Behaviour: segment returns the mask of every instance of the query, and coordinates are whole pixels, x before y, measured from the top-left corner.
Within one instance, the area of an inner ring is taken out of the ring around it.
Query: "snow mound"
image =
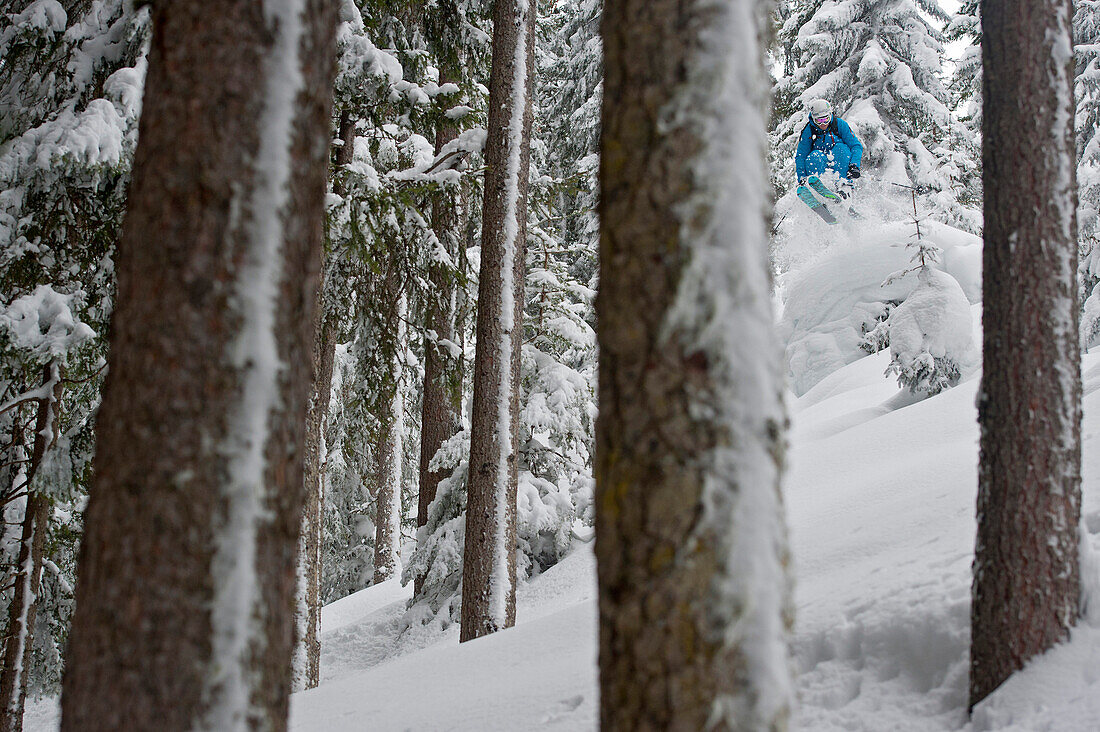
[[[850,237],[838,231],[841,238],[813,260],[781,277],[782,314],[779,325],[780,335],[785,343],[789,383],[795,394],[801,396],[830,373],[867,355],[859,348],[864,335],[889,315],[889,310],[906,299],[919,283],[914,273],[899,277],[890,276],[911,267],[911,252],[906,248],[913,230],[912,224],[899,223],[868,226],[864,232]],[[969,303],[979,302],[981,295],[981,243],[978,238],[937,222],[923,222],[922,234],[942,250],[941,263],[935,267],[954,277]]]

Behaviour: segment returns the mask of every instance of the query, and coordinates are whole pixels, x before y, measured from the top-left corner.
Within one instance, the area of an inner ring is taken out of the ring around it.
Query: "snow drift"
[[[829,374],[867,354],[859,347],[865,336],[915,289],[919,281],[915,272],[894,278],[890,276],[912,267],[909,243],[914,230],[911,223],[861,224],[860,230],[832,236],[816,249],[805,249],[803,243],[779,239],[780,259],[795,268],[778,276],[784,294],[779,329],[785,343],[789,384],[796,395],[802,395]],[[981,243],[979,238],[941,224],[926,221],[921,224],[922,234],[942,250],[940,263],[932,266],[954,277],[970,304],[981,301]]]

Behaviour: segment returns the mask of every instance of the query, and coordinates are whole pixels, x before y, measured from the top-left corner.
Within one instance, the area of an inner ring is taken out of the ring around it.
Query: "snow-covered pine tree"
[[[885,375],[897,375],[899,385],[906,387],[913,393],[934,395],[957,384],[963,375],[978,365],[980,356],[973,338],[970,304],[958,282],[949,274],[932,266],[940,260],[941,249],[922,234],[916,192],[912,191],[914,235],[907,247],[913,252],[911,259],[914,268],[891,275],[891,280],[916,273],[917,285],[864,340],[869,343],[889,343],[891,357]]]
[[[551,248],[561,245],[536,225],[532,226],[527,285],[526,342],[523,347],[520,414],[518,507],[519,577],[523,580],[556,564],[572,545],[575,526],[592,526],[592,454],[594,435],[596,356],[593,307],[595,292],[573,280],[568,262],[560,255],[550,255]],[[581,536],[587,538],[591,531],[582,531]]]
[[[982,105],[981,27],[979,12],[979,0],[963,0],[945,28],[944,37],[947,42],[963,44],[959,57],[955,61],[955,68],[949,82],[953,109],[958,111],[966,127],[974,132],[974,139],[980,144]]]
[[[785,74],[776,83],[777,111],[772,130],[772,178],[778,193],[788,192],[794,183],[793,160],[798,138],[807,122],[806,107],[813,98],[830,99],[838,115],[847,121],[864,145],[863,167],[883,179],[929,188],[928,205],[949,223],[971,231],[980,230],[980,218],[966,185],[978,167],[958,144],[967,133],[951,115],[950,95],[943,81],[944,36],[935,24],[950,20],[936,0],[797,0],[785,19],[778,35]]]
[[[372,580],[376,532],[377,463],[384,415],[394,414],[392,364],[386,365],[391,354],[408,363],[406,346],[396,344],[378,316],[387,310],[382,282],[391,270],[399,278],[411,313],[402,321],[419,322],[440,299],[433,273],[440,265],[438,242],[427,216],[433,197],[442,192],[449,203],[466,194],[470,184],[467,169],[478,156],[483,135],[474,130],[460,135],[438,154],[426,135],[434,137],[436,123],[450,112],[464,124],[479,122],[480,92],[467,74],[458,83],[440,84],[433,50],[423,37],[421,24],[429,24],[437,8],[419,20],[412,6],[381,7],[374,3],[348,3],[343,8],[348,21],[337,83],[337,128],[342,141],[329,212],[328,247],[333,270],[330,300],[335,338],[348,346],[336,360],[337,395],[327,449],[328,505],[324,506],[326,574],[321,595],[329,602],[366,585]],[[398,466],[419,450],[418,439],[407,439]],[[463,38],[478,36],[477,28],[461,21],[453,31]],[[418,421],[406,414],[406,437],[416,438]],[[420,380],[406,368],[403,377],[405,388]],[[407,493],[416,481],[403,481],[402,493]],[[413,389],[408,402],[415,403],[421,395]]]
[[[949,139],[949,153],[945,157],[945,162],[956,167],[958,173],[953,179],[958,200],[965,208],[968,217],[954,221],[957,227],[981,235],[981,219],[982,199],[981,178],[982,86],[981,27],[979,13],[979,0],[964,0],[943,31],[946,42],[963,44],[948,82],[952,109],[959,123],[952,127]]]
[[[6,406],[0,417],[0,480],[6,529],[0,547],[4,567],[17,567],[21,541],[17,527],[28,524],[26,490],[47,519],[35,527],[35,539],[45,539],[46,551],[33,574],[42,574],[41,586],[28,610],[37,617],[34,638],[6,631],[6,658],[22,657],[19,686],[6,683],[15,670],[9,662],[4,671],[4,729],[19,728],[23,693],[57,692],[72,605],[71,587],[75,579],[75,557],[94,441],[94,412],[98,405],[107,328],[114,292],[113,257],[122,217],[142,95],[147,12],[119,0],[82,4],[38,0],[9,7],[0,16],[0,215],[0,309],[10,309],[47,289],[57,296],[43,326],[64,311],[71,325],[91,328],[94,334],[81,348],[45,358],[19,345],[20,338],[5,335],[0,363],[0,402]],[[47,443],[35,462],[37,404],[19,397],[42,386],[42,369],[47,360],[64,369],[60,401],[52,403],[58,438]],[[12,574],[5,571],[3,599],[10,615],[14,611]],[[27,640],[25,654],[16,653],[16,644]]]
[[[896,374],[899,384],[912,392],[933,395],[957,384],[964,374],[978,363],[978,351],[973,340],[969,302],[957,281],[950,274],[925,264],[916,270],[918,284],[902,303],[892,310],[884,325],[889,335],[891,361],[886,371],[887,375]]]
[[[460,618],[462,573],[466,526],[467,482],[470,432],[468,426],[445,441],[437,451],[430,464],[432,470],[446,475],[437,485],[436,495],[429,505],[425,524],[418,528],[416,548],[404,570],[403,584],[418,578],[419,586],[402,621],[403,628],[423,624],[434,624],[443,630]]]
[[[596,365],[594,303],[599,241],[597,212],[599,119],[602,94],[602,46],[598,30],[603,4],[597,0],[560,0],[540,22],[542,44],[537,48],[540,84],[536,97],[536,117],[547,121],[534,132],[525,341],[522,374],[520,505],[519,509],[520,577],[526,577],[548,568],[566,554],[579,527],[583,538],[592,535],[591,462],[594,427]]]
[[[335,350],[330,410],[324,432],[326,451],[323,476],[324,501],[322,507],[322,558],[321,603],[327,604],[368,586],[373,575],[373,523],[369,516],[372,455],[367,449],[372,435],[370,416],[365,403],[357,394],[358,373],[353,348],[342,343]]]
[[[539,170],[532,193],[533,220],[556,244],[550,248],[551,258],[567,266],[569,277],[579,284],[594,288],[598,265],[598,147],[603,78],[602,51],[599,29],[602,6],[601,0],[557,0],[546,17],[540,21],[540,37],[547,41],[539,47],[539,86],[536,100],[538,117],[542,122],[534,133],[534,164]]]
[[[0,730],[21,730],[25,699],[30,688],[48,686],[50,678],[38,678],[32,687],[31,676],[36,670],[33,657],[44,570],[52,560],[46,553],[47,538],[57,521],[51,518],[55,504],[70,507],[74,497],[69,431],[83,426],[79,423],[67,428],[63,441],[62,405],[65,387],[64,372],[69,362],[81,363],[74,355],[97,336],[75,313],[80,296],[60,294],[49,285],[40,285],[0,310],[0,343],[4,343],[5,366],[11,368],[13,359],[24,359],[26,371],[39,375],[38,387],[9,400],[2,407],[3,413],[12,413],[10,420],[14,439],[8,450],[18,446],[26,430],[34,436],[29,450],[15,450],[3,496],[6,514],[22,510],[22,516],[10,525],[20,527],[13,557],[3,649],[3,668],[0,680]],[[19,424],[20,412],[33,407],[33,417],[25,424]],[[48,618],[44,618],[49,641],[37,643],[41,648],[53,647]],[[73,410],[78,420],[88,421],[87,407]],[[71,416],[63,421],[72,424]]]
[[[601,142],[601,271],[597,324],[601,357],[596,472],[600,642],[600,715],[602,730],[663,729],[781,730],[787,727],[793,693],[787,644],[791,621],[788,554],[780,488],[786,418],[782,402],[783,382],[770,305],[765,113],[768,88],[760,42],[770,7],[755,0],[685,3],[674,0],[607,0],[603,20],[606,71]]]
[[[570,279],[563,263],[551,257],[548,268],[539,252],[542,247],[541,230],[535,224],[527,282],[527,312],[524,327],[529,339],[523,349],[519,427],[519,463],[517,510],[517,580],[525,580],[558,562],[572,545],[575,525],[592,526],[591,469],[594,409],[595,347],[590,321],[592,291]],[[424,579],[403,622],[406,626],[433,622],[444,629],[457,619],[465,529],[466,485],[470,436],[468,426],[444,443],[433,459],[433,469],[445,475],[431,504],[425,525],[418,530],[417,548],[405,570],[405,581],[421,575]]]
[[[575,520],[590,521],[590,449],[592,426],[592,386],[595,354],[591,336],[593,283],[596,257],[594,174],[600,74],[597,26],[599,3],[559,2],[540,23],[536,51],[541,77],[548,80],[535,91],[540,115],[549,121],[532,140],[532,165],[528,240],[535,242],[528,253],[524,345],[520,367],[520,405],[518,420],[517,578],[522,579],[547,568],[560,559],[571,544]],[[445,627],[456,619],[465,539],[466,482],[470,434],[468,427],[443,444],[433,463],[444,477],[432,502],[404,576],[406,580],[422,577],[405,623],[436,622]],[[476,232],[476,217],[465,230]]]
[[[1082,347],[1089,348],[1100,334],[1100,293],[1095,288],[1100,279],[1100,137],[1096,134],[1100,121],[1100,3],[1095,0],[1077,0],[1074,4],[1073,28],[1075,47],[1075,70],[1074,85],[1076,108],[1075,125],[1078,195],[1077,221],[1078,225],[1079,275],[1080,298],[1082,302],[1080,333]]]
[[[983,127],[985,237],[983,251],[983,373],[978,402],[980,445],[976,543],[972,588],[969,705],[971,709],[1032,658],[1065,639],[1078,618],[1081,598],[1078,530],[1081,506],[1081,374],[1077,322],[1074,118],[1072,8],[1070,0],[988,0],[982,3],[983,59],[997,72],[984,74]]]
[[[418,529],[426,525],[439,482],[447,475],[430,467],[441,446],[461,430],[465,370],[464,344],[466,340],[467,286],[471,275],[466,270],[467,237],[472,231],[476,194],[469,176],[440,178],[431,196],[432,245],[423,300],[424,319],[423,366],[417,521]],[[438,63],[440,88],[454,88],[436,97],[438,103],[429,118],[434,125],[435,153],[439,171],[459,171],[469,166],[464,154],[467,148],[457,143],[461,134],[481,119],[469,105],[475,82],[486,75],[490,49],[480,28],[479,6],[467,0],[443,0],[425,7],[423,26],[427,46]],[[414,600],[419,599],[423,588],[423,575],[414,575]],[[464,99],[456,95],[464,89]]]
[[[310,494],[319,493],[318,524],[309,528],[316,535],[321,559],[320,601],[327,604],[367,585],[372,577],[373,524],[364,513],[372,503],[377,421],[371,410],[374,400],[359,371],[357,338],[384,258],[385,245],[374,240],[399,237],[400,225],[382,188],[383,174],[374,165],[380,151],[391,167],[397,166],[399,153],[392,138],[382,144],[382,128],[408,112],[408,92],[418,93],[419,87],[404,80],[404,70],[391,43],[388,50],[379,47],[386,27],[393,33],[389,16],[371,3],[342,0],[337,31],[337,70],[333,108],[335,138],[325,244],[325,287],[322,298],[323,314],[317,332],[322,363],[332,357],[331,383],[315,383],[313,400],[332,406],[324,421],[315,423],[308,439],[315,442],[319,464],[315,486],[306,486]],[[311,619],[317,610],[303,607],[299,612]]]

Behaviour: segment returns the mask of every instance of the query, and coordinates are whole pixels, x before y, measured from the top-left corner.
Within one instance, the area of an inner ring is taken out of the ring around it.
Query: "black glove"
[[[850,164],[848,168],[848,177],[852,179],[858,179],[861,175],[859,167],[855,164]]]

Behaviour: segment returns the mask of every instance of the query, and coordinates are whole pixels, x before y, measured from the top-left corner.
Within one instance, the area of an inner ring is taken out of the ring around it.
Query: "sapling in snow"
[[[957,281],[947,273],[925,265],[917,271],[918,285],[906,300],[893,311],[888,321],[891,358],[886,374],[896,374],[900,385],[906,386],[914,393],[923,392],[934,395],[958,383],[964,372],[977,363],[978,354],[971,330],[970,305]]]
[[[913,208],[916,233],[908,248],[915,250],[911,261],[916,265],[918,284],[905,300],[892,311],[884,326],[890,344],[891,360],[885,375],[897,374],[899,385],[907,387],[914,393],[936,394],[958,383],[964,372],[977,363],[978,354],[972,333],[969,301],[957,281],[950,275],[931,266],[939,259],[939,248],[929,239],[923,236],[920,228],[921,218],[917,211],[916,195],[913,191]],[[910,269],[892,276],[888,281],[912,273]]]

